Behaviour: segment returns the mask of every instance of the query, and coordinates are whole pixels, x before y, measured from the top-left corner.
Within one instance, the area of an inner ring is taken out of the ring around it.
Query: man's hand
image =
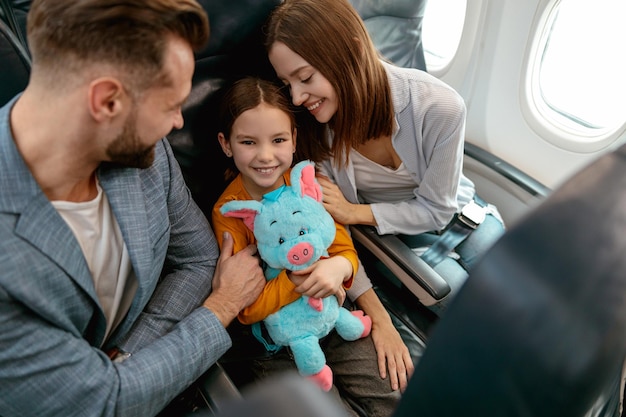
[[[225,233],[221,252],[212,282],[212,292],[204,303],[204,307],[208,308],[215,314],[226,328],[242,309],[250,305],[260,294],[266,282],[260,263],[255,245],[250,245],[236,254],[232,254],[234,243],[230,234]]]

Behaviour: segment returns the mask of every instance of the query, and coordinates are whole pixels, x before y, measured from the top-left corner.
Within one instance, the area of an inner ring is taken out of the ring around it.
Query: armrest
[[[489,152],[470,143],[465,142],[465,155],[463,165],[463,170],[466,176],[473,181],[480,196],[497,207],[507,226],[509,228],[524,217],[532,208],[536,206],[550,194],[550,189],[525,173]]]
[[[302,377],[292,370],[269,377],[261,384],[252,385],[245,390],[243,398],[230,404],[218,413],[216,417],[240,417],[244,416],[267,417],[290,417],[294,416],[305,417],[348,417],[347,410],[335,396],[328,396],[312,382]]]
[[[235,400],[241,399],[241,394],[239,390],[220,364],[216,363],[199,378],[198,383],[198,389],[202,398],[210,412],[203,410],[204,415],[212,415],[221,411],[226,405],[231,403]]]
[[[451,287],[445,279],[411,250],[408,246],[395,235],[379,235],[373,227],[361,225],[352,225],[350,228],[353,239],[360,243],[389,268],[392,272],[419,300],[423,304],[427,306],[433,305],[440,301],[451,292]]]
[[[464,154],[479,162],[486,167],[501,175],[505,178],[523,189],[530,194],[539,198],[544,198],[549,195],[550,189],[538,181],[518,169],[505,161],[498,158],[492,154],[471,143],[465,142]]]

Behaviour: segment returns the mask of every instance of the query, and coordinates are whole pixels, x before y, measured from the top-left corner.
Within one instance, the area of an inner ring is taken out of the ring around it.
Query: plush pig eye
[[[282,238],[279,238],[279,241],[278,241],[281,246],[285,241],[284,238],[280,237]]]
[[[305,229],[301,229],[299,233],[300,236],[307,234],[309,232]]]

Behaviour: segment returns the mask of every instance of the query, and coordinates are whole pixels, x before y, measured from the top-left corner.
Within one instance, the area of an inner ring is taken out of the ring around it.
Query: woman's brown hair
[[[317,131],[314,140],[321,143],[313,145],[308,144],[313,155],[307,155],[311,159],[319,161],[319,155],[329,151],[339,166],[346,162],[350,149],[371,139],[392,135],[393,127],[393,109],[389,82],[380,57],[359,15],[347,0],[286,0],[273,11],[266,27],[266,47],[269,52],[275,42],[281,42],[319,71],[331,83],[338,97],[338,110],[328,124],[334,135],[330,149],[328,149],[326,138]],[[310,132],[299,129],[299,148],[308,140]]]

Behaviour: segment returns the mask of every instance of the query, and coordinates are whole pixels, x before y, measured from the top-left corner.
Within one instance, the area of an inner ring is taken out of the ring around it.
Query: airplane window
[[[465,19],[466,6],[467,0],[432,0],[427,2],[426,8],[424,12],[424,17],[422,29],[423,43],[427,68],[430,71],[436,69],[442,68],[449,64],[457,50],[461,36]]]
[[[614,131],[626,122],[623,100],[626,95],[626,61],[623,56],[623,46],[626,41],[626,2],[622,0],[596,0],[592,2],[584,0],[559,0],[548,16],[541,42],[538,46],[533,77],[534,101],[543,117],[556,124],[559,128],[577,135],[594,137]]]

